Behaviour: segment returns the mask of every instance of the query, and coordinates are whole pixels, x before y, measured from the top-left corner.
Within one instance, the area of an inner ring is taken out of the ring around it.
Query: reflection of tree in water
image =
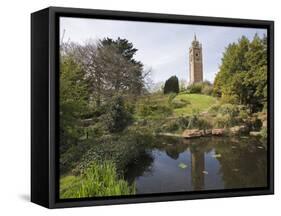
[[[259,139],[252,138],[248,139],[234,137],[232,138],[222,137],[224,138],[214,138],[188,139],[190,140],[184,139],[173,145],[169,145],[165,147],[167,155],[176,160],[179,156],[179,154],[185,151],[189,148],[191,155],[191,173],[193,189],[196,190],[200,190],[204,189],[205,183],[205,176],[204,172],[205,168],[205,154],[209,153],[214,149],[216,155],[221,155],[215,159],[220,163],[220,173],[224,182],[225,188],[235,188],[239,187],[243,188],[248,187],[259,187],[266,186],[267,166],[267,162],[266,151],[264,147],[266,143],[261,143]]]
[[[144,172],[149,172],[153,163],[154,159],[150,151],[145,151],[136,158],[130,164],[127,168],[127,170],[125,173],[125,178],[130,184],[134,182],[135,178],[139,176],[142,176]]]
[[[175,160],[177,160],[179,156],[179,154],[185,151],[186,151],[187,147],[186,145],[182,145],[182,143],[178,143],[174,145],[169,145],[165,147],[165,151],[167,155],[171,158]]]
[[[224,188],[234,188],[257,187],[266,186],[267,166],[267,162],[266,151],[264,143],[260,143],[259,139],[249,138],[244,139],[237,137],[230,138],[226,137],[205,137],[207,138],[193,139],[186,139],[164,138],[154,139],[153,147],[148,148],[129,165],[125,174],[125,178],[131,183],[137,178],[135,177],[143,176],[143,174],[153,172],[152,167],[155,159],[157,161],[157,155],[152,155],[151,151],[152,149],[166,152],[169,157],[174,160],[178,160],[180,154],[186,151],[191,152],[187,156],[187,160],[191,162],[190,169],[184,170],[189,173],[190,171],[192,187],[193,190],[201,190],[208,189],[206,186],[208,179],[204,172],[206,168],[205,165],[206,157],[210,157],[212,161],[215,160],[219,163],[219,173],[211,173],[214,175],[219,175],[224,183]],[[214,156],[213,153],[214,153],[220,156]],[[211,170],[208,170],[210,175]],[[217,164],[213,166],[218,166]]]
[[[220,172],[226,188],[232,188],[259,187],[263,187],[267,185],[267,163],[266,150],[257,147],[263,145],[258,139],[254,140],[252,139],[250,140],[246,139],[244,140],[240,140],[240,143],[236,143],[235,148],[231,148],[234,147],[224,144],[230,140],[223,140],[217,145],[216,150],[216,154],[220,154],[223,156],[217,159],[221,164]]]

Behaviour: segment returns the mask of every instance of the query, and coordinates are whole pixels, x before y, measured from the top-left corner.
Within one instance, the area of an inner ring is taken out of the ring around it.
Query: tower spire
[[[203,72],[202,53],[202,47],[198,40],[197,40],[195,32],[194,33],[194,39],[191,44],[191,46],[189,50],[189,80],[191,84],[204,81],[203,80]]]

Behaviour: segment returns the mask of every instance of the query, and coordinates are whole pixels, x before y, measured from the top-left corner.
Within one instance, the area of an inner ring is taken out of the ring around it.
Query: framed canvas
[[[31,181],[31,201],[49,208],[180,200],[273,194],[274,172],[273,144],[274,132],[273,80],[274,76],[274,21],[269,21],[160,14],[51,7],[31,14]]]

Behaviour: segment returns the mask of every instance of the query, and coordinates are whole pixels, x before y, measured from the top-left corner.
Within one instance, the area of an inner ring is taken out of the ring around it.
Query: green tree
[[[115,96],[112,100],[108,105],[108,109],[107,112],[104,117],[106,126],[109,131],[114,133],[115,132],[120,132],[125,129],[127,125],[129,125],[132,120],[132,116],[127,110],[125,105],[124,100],[122,96]]]
[[[72,56],[61,56],[60,71],[60,127],[60,146],[63,151],[72,145],[76,144],[78,139],[81,134],[81,116],[88,111],[87,106],[88,94],[87,96],[86,84],[83,79],[84,74],[79,64],[75,62]]]
[[[115,52],[121,55],[127,63],[122,65],[121,64],[119,69],[116,63],[115,64],[115,68],[119,70],[119,76],[114,78],[116,82],[120,85],[116,85],[117,89],[118,90],[123,88],[119,88],[123,85],[124,89],[130,89],[130,93],[136,95],[137,95],[141,94],[142,90],[144,87],[144,79],[147,74],[144,74],[143,68],[143,64],[139,61],[137,61],[134,57],[137,51],[139,51],[132,45],[134,44],[130,42],[126,39],[121,39],[119,36],[116,41],[110,38],[104,38],[104,39],[100,41],[99,49],[105,49],[109,47],[115,50]],[[121,74],[123,74],[125,78],[125,79],[122,80]],[[121,61],[116,61],[119,62]],[[121,84],[122,81],[122,85]]]
[[[108,46],[112,46],[116,47],[119,53],[128,60],[132,62],[132,63],[136,63],[142,65],[142,63],[138,62],[134,59],[134,56],[138,50],[133,46],[133,44],[126,39],[121,39],[119,36],[116,41],[110,38],[105,38],[101,40],[101,45],[100,47]]]
[[[164,88],[164,94],[173,93],[179,93],[179,82],[177,77],[175,76],[170,77],[165,83]]]
[[[218,73],[215,78],[213,93],[215,96],[222,97],[223,102],[240,104],[248,106],[252,112],[260,111],[266,103],[267,97],[266,93],[267,91],[267,48],[266,37],[261,38],[256,34],[252,41],[250,41],[244,36],[235,43],[230,44],[226,49],[223,55],[222,62]]]

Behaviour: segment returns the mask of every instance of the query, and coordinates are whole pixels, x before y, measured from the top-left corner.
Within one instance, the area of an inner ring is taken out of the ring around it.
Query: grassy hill
[[[138,107],[146,107],[150,106],[151,114],[147,115],[158,116],[162,113],[168,110],[164,108],[170,108],[170,114],[168,114],[176,117],[180,116],[184,116],[191,115],[194,110],[200,113],[207,111],[210,106],[217,103],[217,99],[209,95],[197,94],[181,93],[176,95],[174,94],[169,94],[163,95],[165,94],[156,93],[158,94],[152,94],[143,98],[138,101]]]
[[[195,110],[199,112],[200,113],[208,110],[209,107],[216,103],[217,103],[217,99],[213,97],[208,95],[198,94],[180,94],[176,96],[174,100],[185,100],[190,102],[190,103],[181,108],[175,108],[174,110],[174,114],[178,116],[183,115],[183,116],[192,114],[193,110]]]

